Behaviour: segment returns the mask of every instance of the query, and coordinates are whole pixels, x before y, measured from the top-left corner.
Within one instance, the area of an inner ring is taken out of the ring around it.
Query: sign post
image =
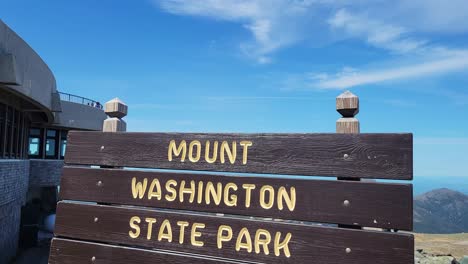
[[[412,134],[359,134],[359,124],[354,117],[358,110],[357,97],[345,92],[337,101],[337,109],[344,117],[337,122],[337,130],[350,133],[316,134],[154,133],[134,133],[70,132],[61,185],[60,201],[58,205],[55,235],[52,244],[49,263],[178,263],[183,262],[212,263],[414,263],[414,240],[412,234],[383,232],[378,229],[412,230],[412,184],[367,182],[358,180],[362,178],[400,180],[411,180],[413,176],[412,157]],[[313,176],[330,177],[329,180],[317,179]],[[371,226],[377,230],[355,229]],[[101,168],[86,168],[87,164]],[[119,128],[118,122],[109,127]]]

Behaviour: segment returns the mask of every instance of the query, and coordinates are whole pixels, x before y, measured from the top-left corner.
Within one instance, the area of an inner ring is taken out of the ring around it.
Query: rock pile
[[[440,255],[428,253],[422,250],[423,249],[419,249],[415,251],[415,264],[463,264],[467,263],[468,264],[468,257],[464,257],[459,263],[453,256],[449,255]]]

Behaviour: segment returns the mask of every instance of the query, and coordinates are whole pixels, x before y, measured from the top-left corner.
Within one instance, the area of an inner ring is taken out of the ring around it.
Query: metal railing
[[[58,92],[61,100],[76,103],[87,105],[101,109],[103,109],[103,105],[98,102],[91,99],[67,93],[59,92]]]

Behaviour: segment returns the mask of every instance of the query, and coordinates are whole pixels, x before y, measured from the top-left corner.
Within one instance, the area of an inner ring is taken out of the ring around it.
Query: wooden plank
[[[198,256],[177,254],[169,252],[142,249],[112,245],[73,240],[57,238],[52,239],[49,261],[48,264],[79,264],[88,263],[111,264],[151,264],[158,263],[175,264],[188,262],[198,264],[235,263],[239,262],[209,258]]]
[[[333,223],[408,230],[412,230],[412,184],[391,184],[364,182],[287,179],[182,173],[109,169],[100,169],[65,167],[61,181],[60,199],[87,201],[102,203],[202,211],[220,213],[329,223]],[[214,187],[219,205],[208,190],[207,185]],[[136,188],[139,183],[147,188]],[[222,184],[219,193],[217,189],[218,184]],[[175,189],[175,197],[169,190]],[[272,197],[274,203],[268,205]],[[249,193],[250,199],[245,199]]]
[[[173,169],[236,172],[344,177],[400,179],[412,179],[412,134],[310,134],[230,134],[156,133],[111,133],[74,131],[69,134],[66,163],[71,164],[97,165]],[[212,163],[206,161],[206,156],[213,159]],[[207,155],[206,141],[210,142]],[[214,159],[214,149],[218,150]],[[229,151],[233,152],[230,160]],[[169,147],[171,141],[175,144]],[[182,151],[177,156],[177,150]],[[234,152],[233,145],[237,146]]]
[[[336,98],[336,110],[343,116],[336,121],[336,132],[346,134],[360,134],[360,124],[359,120],[355,117],[359,112],[359,97],[355,95],[349,91],[345,91]],[[356,225],[346,225],[340,224],[339,227],[345,228],[362,229],[362,226]],[[343,180],[350,181],[348,180],[360,181],[360,178],[356,178],[338,177],[337,180]]]
[[[398,263],[413,263],[414,240],[412,235],[361,230],[343,229],[339,228],[247,219],[184,213],[167,210],[151,210],[132,207],[95,205],[59,202],[55,230],[55,236],[112,243],[206,255],[210,255],[232,259],[256,261],[270,263],[377,263],[383,264]]]

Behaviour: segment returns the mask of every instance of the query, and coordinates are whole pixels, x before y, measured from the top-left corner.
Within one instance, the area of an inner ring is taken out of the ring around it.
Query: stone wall
[[[21,207],[24,203],[26,198],[26,194],[28,189],[30,164],[28,160],[0,160],[0,253],[0,263],[7,263],[11,258],[15,256],[17,248],[20,223]]]
[[[13,202],[0,206],[0,263],[8,263],[16,254],[18,246],[18,241],[20,228],[21,214],[21,204],[19,203]]]
[[[17,250],[19,233],[21,218],[21,208],[26,201],[27,192],[29,188],[55,186],[59,185],[63,164],[63,160],[0,160],[0,263],[8,263],[15,255]]]
[[[62,173],[63,164],[64,164],[63,160],[41,160],[37,159],[37,160],[32,159],[30,162],[30,168],[29,187],[41,187],[58,186],[60,183],[60,177]]]

